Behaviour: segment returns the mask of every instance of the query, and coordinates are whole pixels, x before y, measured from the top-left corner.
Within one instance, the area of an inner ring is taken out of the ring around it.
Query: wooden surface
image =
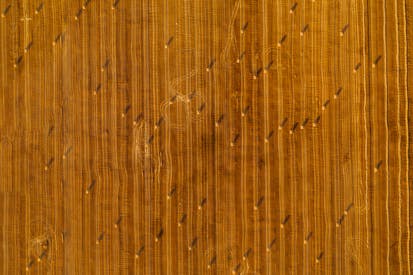
[[[413,269],[412,217],[413,147],[413,2],[409,0],[299,0],[295,1],[279,0],[121,0],[114,2],[107,0],[0,0],[0,41],[0,274],[63,274],[410,274]]]

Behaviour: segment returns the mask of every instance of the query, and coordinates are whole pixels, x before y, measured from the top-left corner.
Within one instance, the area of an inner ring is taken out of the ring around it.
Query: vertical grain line
[[[368,46],[366,46],[366,34],[365,15],[366,11],[367,13],[367,19],[369,19],[368,0],[367,0],[367,11],[364,9],[365,5],[364,0],[362,0],[363,12],[362,22],[363,26],[363,54],[364,60],[363,64],[364,68],[363,70],[364,74],[364,94],[363,107],[364,129],[365,135],[364,146],[365,168],[365,198],[366,220],[366,237],[368,248],[369,246],[369,226],[367,210],[372,210],[369,206],[368,197],[369,191],[368,180],[369,168],[370,168],[368,160],[368,138],[367,115],[367,91],[370,89],[367,87],[367,83],[366,77],[368,74],[366,63],[367,65],[366,58],[369,60],[370,52],[370,45],[369,36],[367,40]],[[366,56],[366,47],[369,50]]]
[[[403,15],[404,22],[403,26],[404,26],[405,50],[405,69],[404,74],[405,72],[405,108],[406,138],[407,139],[406,146],[406,160],[407,164],[406,169],[406,181],[408,193],[407,194],[407,219],[407,269],[410,275],[411,272],[410,253],[410,242],[411,238],[410,225],[410,199],[409,168],[409,150],[410,146],[409,139],[409,99],[408,95],[409,91],[408,84],[408,42],[409,40],[407,34],[407,21],[406,4],[407,6],[406,0],[404,0],[403,11],[404,17]]]
[[[398,190],[398,234],[399,232],[397,248],[398,246],[399,268],[400,274],[402,274],[402,264],[401,247],[402,243],[401,236],[402,235],[401,228],[401,142],[400,119],[400,71],[399,60],[400,56],[399,49],[399,28],[398,23],[399,25],[398,14],[398,0],[394,0],[395,11],[395,15],[394,13],[396,23],[395,25],[396,31],[395,29],[396,37],[396,51],[397,73],[396,71],[397,77],[397,121],[398,147],[397,151],[398,159],[398,182],[397,186]]]
[[[270,169],[269,146],[264,146],[265,156],[265,201],[265,216],[267,220],[265,224],[265,241],[266,245],[269,241],[268,224],[270,222],[269,212],[270,204],[269,190],[270,178]],[[265,123],[264,125],[265,133],[268,133],[269,129],[268,124],[269,117],[268,116],[268,74],[264,74],[264,79],[263,77],[264,85],[264,113],[265,115],[264,119]],[[267,25],[266,2],[267,1],[263,0],[262,3],[263,30],[263,34],[262,39],[263,39],[262,50],[264,53],[264,49],[267,47],[268,41],[268,36],[267,38],[268,30]],[[271,274],[271,271],[269,263],[269,255],[267,252],[265,261],[266,269],[267,274]],[[268,60],[263,60],[266,65]]]
[[[387,53],[386,30],[386,0],[383,0],[383,31],[384,53],[384,65],[385,77],[384,81],[385,89],[385,118],[386,124],[385,122],[386,136],[386,202],[385,200],[386,208],[386,212],[387,242],[387,257],[386,255],[387,263],[387,273],[390,274],[390,262],[389,258],[390,256],[390,252],[389,247],[390,249],[389,230],[389,191],[389,178],[388,174],[389,172],[388,168],[389,150],[388,127],[388,86],[387,81],[388,83],[387,66]]]

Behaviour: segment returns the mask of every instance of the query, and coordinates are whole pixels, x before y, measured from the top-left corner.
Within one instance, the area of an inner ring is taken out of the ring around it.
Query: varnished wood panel
[[[0,0],[0,233],[0,274],[260,274],[411,274],[413,244],[411,239],[413,152],[412,128],[413,104],[413,2],[408,0],[191,0]]]

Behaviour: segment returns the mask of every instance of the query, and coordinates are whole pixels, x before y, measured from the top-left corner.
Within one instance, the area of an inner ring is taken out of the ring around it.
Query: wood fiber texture
[[[413,0],[203,0],[0,0],[0,274],[364,274],[410,274],[413,270],[412,209],[413,181]]]

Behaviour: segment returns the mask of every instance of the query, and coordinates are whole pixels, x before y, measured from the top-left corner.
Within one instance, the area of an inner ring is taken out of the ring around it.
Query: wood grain
[[[394,274],[411,274],[413,267],[412,217],[413,134],[411,118],[413,114],[413,2],[408,0],[296,0],[139,0],[1,0],[0,8],[0,274]]]

